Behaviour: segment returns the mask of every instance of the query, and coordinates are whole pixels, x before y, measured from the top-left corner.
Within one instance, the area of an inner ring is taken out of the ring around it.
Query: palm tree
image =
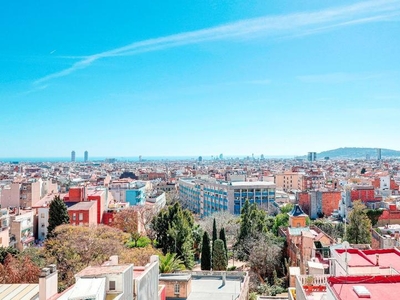
[[[160,256],[160,258],[159,269],[160,273],[172,273],[176,271],[182,270],[185,268],[182,260],[176,257],[177,253],[168,253],[164,256]]]

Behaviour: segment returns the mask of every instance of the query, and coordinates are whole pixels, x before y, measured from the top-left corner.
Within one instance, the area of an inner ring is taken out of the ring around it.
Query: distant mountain
[[[368,154],[371,159],[377,159],[377,148],[367,148],[347,147],[344,148],[340,148],[321,152],[317,154],[317,159],[322,159],[325,157],[329,157],[330,159],[341,158],[363,158],[365,159]],[[400,151],[388,149],[381,148],[381,154],[382,158],[387,158],[400,157]]]

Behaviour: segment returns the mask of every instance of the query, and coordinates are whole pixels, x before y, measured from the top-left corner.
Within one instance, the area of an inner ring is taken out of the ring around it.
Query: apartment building
[[[15,213],[10,216],[11,223],[10,230],[10,245],[15,247],[21,251],[30,245],[35,241],[34,232],[34,215],[33,211],[20,211],[18,208]]]
[[[114,199],[118,202],[128,202],[132,206],[139,205],[143,205],[146,199],[145,183],[137,181],[134,181],[130,179],[122,179],[113,181],[110,185],[110,191]]]
[[[271,204],[275,205],[275,200],[276,184],[269,182],[237,182],[219,181],[214,178],[201,179],[191,178],[179,178],[179,193],[180,201],[191,210],[202,217],[208,216],[219,211],[228,211],[233,214],[239,215],[243,205],[247,199],[251,202],[268,209]]]
[[[283,173],[279,173],[275,175],[275,182],[277,189],[280,189],[284,191],[299,191],[303,190],[303,178],[305,174],[300,172],[290,172],[288,171]]]

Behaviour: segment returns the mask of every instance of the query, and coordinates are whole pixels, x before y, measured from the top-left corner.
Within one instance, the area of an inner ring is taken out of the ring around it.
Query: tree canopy
[[[211,254],[210,239],[208,234],[205,230],[203,235],[202,242],[201,261],[201,270],[211,270]]]
[[[227,257],[225,247],[223,241],[219,239],[216,239],[213,244],[212,263],[212,267],[213,271],[225,271],[227,267]]]
[[[194,236],[195,226],[194,220],[191,212],[181,207],[177,201],[174,205],[166,207],[155,216],[152,222],[152,225],[156,235],[157,247],[161,249],[164,254],[169,253],[177,253],[177,257],[183,261],[187,269],[191,269],[194,264],[194,250],[195,240]]]
[[[54,197],[49,206],[49,221],[47,238],[52,237],[54,229],[58,226],[63,224],[67,224],[71,221],[70,220],[68,213],[67,207],[63,200],[62,200],[58,195]]]
[[[371,226],[371,222],[366,213],[365,209],[365,205],[360,201],[353,201],[353,208],[348,217],[349,224],[346,231],[346,239],[349,243],[358,244],[371,244],[371,231],[370,233]]]

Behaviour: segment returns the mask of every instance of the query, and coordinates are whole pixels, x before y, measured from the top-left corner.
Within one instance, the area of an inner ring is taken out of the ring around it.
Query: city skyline
[[[0,116],[3,145],[0,149],[0,157],[66,157],[70,151],[96,153],[92,157],[183,156],[239,155],[293,156],[343,147],[376,147],[400,150],[400,144],[396,139],[396,118],[399,114],[400,82],[399,40],[396,36],[400,29],[400,1],[308,1],[304,3],[285,1],[220,2],[206,0],[199,3],[134,3],[123,1],[117,4],[105,0],[100,4],[94,1],[59,3],[44,1],[40,4],[28,2],[24,4],[10,2],[5,4],[0,14],[2,56],[0,60],[0,97],[3,101]]]

